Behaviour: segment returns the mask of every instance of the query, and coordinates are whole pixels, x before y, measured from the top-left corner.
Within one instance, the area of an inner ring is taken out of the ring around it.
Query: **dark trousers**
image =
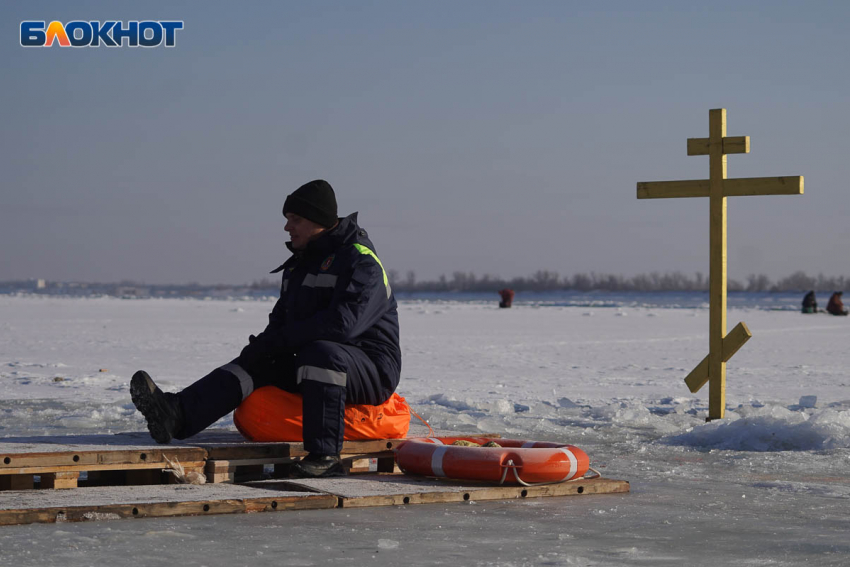
[[[178,394],[184,415],[184,425],[176,437],[181,440],[195,435],[235,409],[256,388],[272,385],[293,393],[300,393],[303,398],[303,435],[305,451],[322,455],[335,455],[340,453],[343,441],[345,403],[379,405],[388,399],[392,392],[383,390],[377,367],[363,351],[355,347],[327,341],[317,341],[306,345],[294,353],[288,353],[272,359],[268,357],[250,361],[238,357],[188,387]]]

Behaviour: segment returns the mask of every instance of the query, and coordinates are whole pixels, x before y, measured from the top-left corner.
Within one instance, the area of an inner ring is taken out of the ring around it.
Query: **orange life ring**
[[[589,456],[583,451],[573,445],[522,440],[453,437],[449,438],[417,438],[402,442],[396,449],[396,462],[403,472],[428,476],[468,480],[478,480],[527,485],[531,484],[560,482],[581,478],[589,469]],[[501,447],[482,447],[451,445],[456,441],[467,441],[483,445],[491,441],[498,443]]]
[[[302,441],[302,427],[303,423],[301,395],[287,392],[274,386],[265,386],[256,390],[243,401],[233,414],[234,424],[243,436],[250,441],[259,442]],[[408,432],[410,419],[410,409],[404,398],[395,393],[387,401],[378,406],[355,404],[347,404],[345,408],[344,421],[344,440],[350,440],[388,439],[404,438]]]

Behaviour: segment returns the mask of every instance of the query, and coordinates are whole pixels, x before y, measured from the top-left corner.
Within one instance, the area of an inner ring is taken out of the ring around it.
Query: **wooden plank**
[[[103,470],[114,465],[134,465],[134,469],[161,466],[166,462],[165,456],[172,460],[178,459],[182,462],[201,461],[206,459],[206,452],[203,448],[177,445],[157,445],[148,439],[150,444],[140,444],[140,434],[121,434],[113,435],[50,437],[25,437],[0,439],[0,474],[15,474],[15,470],[62,466],[72,468],[67,470]]]
[[[337,506],[339,500],[332,495],[303,492],[270,490],[234,485],[157,485],[159,486],[82,488],[68,491],[16,491],[0,493],[0,525],[24,524],[41,522],[76,521],[128,518],[221,514],[308,509],[329,509]]]
[[[680,181],[663,181],[637,182],[637,199],[643,199],[674,198],[709,197],[709,180],[684,180]]]
[[[798,195],[804,193],[804,176],[788,176],[784,177],[739,178],[725,179],[723,183],[723,196],[728,197],[778,195]],[[710,192],[710,180],[682,180],[680,181],[663,181],[641,182],[637,183],[637,199],[680,198],[708,197]]]
[[[226,459],[218,459],[207,461],[204,472],[209,483],[228,483],[244,481],[250,479],[262,478],[264,465],[274,465],[276,471],[280,470],[280,474],[276,473],[276,477],[285,476],[284,469],[281,465],[285,466],[287,471],[289,466],[299,460],[287,457],[225,460]],[[347,471],[354,473],[375,472],[395,472],[394,452],[383,451],[379,453],[360,455],[342,455],[342,462]],[[374,460],[374,467],[370,462]]]
[[[161,469],[169,467],[166,462],[154,462],[142,464],[115,464],[93,465],[69,466],[52,466],[48,465],[44,466],[36,466],[17,468],[9,468],[4,470],[0,470],[0,477],[7,474],[43,474],[55,472],[92,471],[121,471],[151,469]],[[180,460],[181,465],[185,468],[198,468],[203,469],[206,461],[186,461]]]
[[[280,464],[292,463],[298,461],[299,459],[284,457],[285,458],[233,459],[235,460],[221,459],[207,460],[205,469],[210,470],[222,470],[233,467],[240,466],[244,466]]]
[[[804,193],[804,180],[803,176],[789,176],[785,177],[734,178],[725,180],[723,189],[724,195],[733,197],[742,196],[787,195],[799,195]]]
[[[752,334],[744,322],[739,322],[737,326],[723,339],[723,361],[728,362],[731,358],[752,336]],[[709,379],[708,372],[709,357],[707,355],[694,369],[686,378],[685,382],[691,392],[695,393],[700,390]]]
[[[722,344],[723,352],[723,361],[728,362],[732,357],[752,336],[752,334],[747,325],[743,322],[739,322],[733,329],[724,339]]]
[[[238,432],[213,430],[184,441],[165,446],[156,444],[144,445],[138,444],[141,434],[131,434],[88,436],[72,436],[60,438],[46,438],[37,437],[0,439],[0,474],[16,474],[23,469],[31,469],[38,472],[44,472],[46,468],[66,467],[60,470],[107,470],[116,465],[133,465],[126,468],[154,468],[166,466],[166,457],[171,460],[177,459],[182,463],[203,461],[207,459],[218,460],[256,459],[281,458],[301,457],[307,454],[302,443],[256,443],[245,440]],[[400,440],[396,439],[385,440],[348,441],[343,444],[343,455],[389,454]]]
[[[724,418],[726,390],[726,364],[723,360],[722,341],[726,334],[727,290],[727,203],[724,194],[724,181],[727,176],[727,158],[722,152],[722,140],[726,133],[726,110],[721,108],[709,110],[710,166],[710,254],[709,277],[709,300],[710,304],[709,321],[709,419],[719,419]]]
[[[204,432],[192,438],[179,442],[184,445],[205,449],[210,460],[231,460],[304,457],[308,454],[301,442],[252,442],[245,439],[237,432],[214,430],[211,432]],[[380,440],[345,441],[342,450],[342,455],[364,455],[392,451],[402,439],[382,439]]]
[[[722,150],[724,154],[733,154],[750,153],[750,136],[738,136],[736,137],[724,137],[722,143]]]
[[[600,479],[593,481],[584,481],[534,487],[500,486],[475,486],[455,487],[459,490],[447,491],[415,492],[406,494],[396,494],[369,496],[341,497],[339,506],[344,508],[454,502],[500,500],[562,496],[572,496],[596,494],[625,493],[629,492],[629,482],[606,479]]]
[[[749,153],[750,149],[750,140],[749,136],[740,136],[736,137],[723,137],[722,142],[722,152],[725,154],[730,154]],[[709,155],[709,150],[710,138],[689,138],[687,141],[687,156]]]
[[[332,494],[339,498],[339,507],[363,507],[455,502],[482,500],[503,500],[525,498],[620,493],[627,493],[630,489],[628,481],[605,479],[590,479],[550,485],[532,487],[512,486],[495,486],[481,483],[459,482],[402,475],[364,475],[355,477],[320,479],[297,479],[251,483],[251,486],[279,486],[292,489],[298,488]]]
[[[12,453],[4,450],[9,448],[7,443],[0,443],[0,474],[16,469],[50,466],[86,467],[95,466],[130,466],[136,468],[144,468],[148,466],[157,466],[166,462],[166,456],[172,461],[178,458],[181,462],[198,461],[206,460],[206,453],[203,449],[195,448],[176,448],[176,450],[160,450],[151,452],[143,451],[129,451],[105,449],[90,451],[85,450],[71,451],[39,451]]]
[[[77,488],[77,485],[80,473],[75,471],[76,472],[59,472],[43,474],[41,476],[41,488],[48,489],[70,489]]]

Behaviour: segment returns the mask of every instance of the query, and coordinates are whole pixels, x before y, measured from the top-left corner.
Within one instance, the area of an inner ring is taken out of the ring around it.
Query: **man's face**
[[[288,213],[284,216],[287,220],[284,230],[289,233],[293,250],[304,250],[309,242],[328,229],[314,222],[293,213]]]

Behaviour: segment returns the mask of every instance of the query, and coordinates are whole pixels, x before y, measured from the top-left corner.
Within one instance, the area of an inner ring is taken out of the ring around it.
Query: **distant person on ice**
[[[817,304],[814,290],[807,293],[804,297],[802,304],[802,313],[805,314],[817,313]]]
[[[833,293],[829,300],[826,310],[831,314],[835,315],[844,316],[848,315],[848,310],[844,308],[841,298],[844,292],[838,291]]]
[[[183,439],[195,435],[235,409],[255,389],[269,384],[303,396],[303,440],[309,455],[293,466],[293,475],[303,477],[337,476],[343,474],[339,456],[343,445],[345,403],[380,405],[390,397],[399,383],[401,364],[397,305],[385,271],[366,232],[357,225],[357,213],[338,219],[334,189],[324,180],[309,181],[287,197],[282,210],[291,241],[286,244],[293,255],[272,273],[282,272],[281,292],[264,331],[251,337],[239,356],[178,393],[163,393],[144,370],[136,372],[131,381],[131,399],[147,421],[152,438],[159,443],[169,443],[172,438]]]
[[[501,298],[499,305],[500,308],[510,308],[515,295],[514,291],[510,289],[503,289],[498,292]]]

